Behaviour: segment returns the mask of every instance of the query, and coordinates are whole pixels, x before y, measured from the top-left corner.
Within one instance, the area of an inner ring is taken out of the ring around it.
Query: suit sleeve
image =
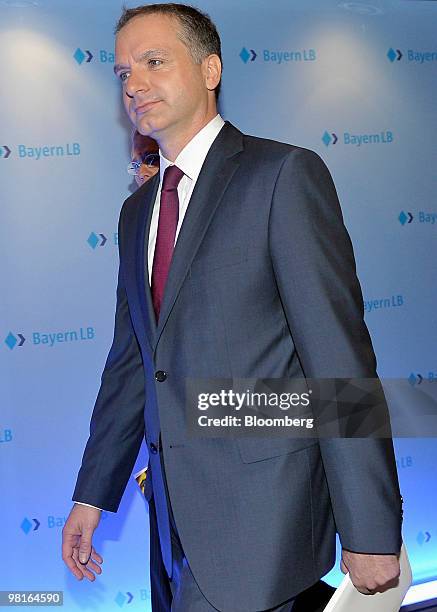
[[[145,382],[142,358],[138,342],[132,325],[124,282],[121,256],[118,277],[115,322],[113,340],[102,374],[100,387],[90,422],[90,430],[72,499],[77,502],[83,502],[113,512],[117,511],[129,478],[132,472],[145,432],[144,420]],[[119,245],[123,235],[122,226],[123,209],[119,223]]]
[[[284,160],[276,181],[269,218],[269,242],[275,277],[289,328],[305,378],[376,378],[376,360],[364,318],[362,293],[357,277],[352,245],[344,223],[335,187],[327,167],[317,154],[306,149],[296,148]],[[392,442],[391,438],[320,438],[319,443],[337,529],[343,548],[361,553],[398,553],[401,546],[402,499],[400,495]]]

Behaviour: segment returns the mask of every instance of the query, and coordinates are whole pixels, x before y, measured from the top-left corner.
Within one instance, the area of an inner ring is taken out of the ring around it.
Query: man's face
[[[141,134],[151,136],[159,142],[160,138],[186,130],[193,121],[193,117],[207,107],[208,98],[205,63],[196,64],[186,46],[178,37],[179,21],[175,18],[160,14],[152,14],[135,17],[125,25],[117,35],[115,50],[116,65],[114,70],[122,82],[124,106],[132,122]]]

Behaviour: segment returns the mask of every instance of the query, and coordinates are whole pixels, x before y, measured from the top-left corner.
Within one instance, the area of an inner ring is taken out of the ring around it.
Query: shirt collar
[[[174,163],[179,168],[192,180],[196,181],[208,152],[212,144],[225,123],[220,114],[218,114],[195,135],[179,153]],[[164,170],[173,163],[165,158],[159,150],[160,158],[160,181],[162,185]]]

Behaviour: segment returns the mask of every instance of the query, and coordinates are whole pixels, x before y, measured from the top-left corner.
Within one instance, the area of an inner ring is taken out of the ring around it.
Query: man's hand
[[[343,573],[349,572],[351,580],[357,590],[364,594],[373,594],[376,592],[382,592],[397,585],[400,574],[399,555],[391,554],[373,554],[355,553],[344,549],[342,550],[341,569]]]
[[[95,573],[100,574],[102,570],[99,564],[103,563],[103,558],[95,551],[92,545],[92,540],[93,534],[99,523],[100,519],[101,511],[98,509],[78,504],[75,504],[72,509],[62,531],[62,558],[70,570],[77,579],[82,580],[84,576],[91,581],[95,581]]]

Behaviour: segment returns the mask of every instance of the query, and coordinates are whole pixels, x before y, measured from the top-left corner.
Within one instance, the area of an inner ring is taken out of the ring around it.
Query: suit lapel
[[[226,122],[209,151],[197,180],[181,227],[173,254],[161,307],[159,320],[156,331],[154,349],[158,342],[175,302],[191,263],[201,243],[213,215],[223,196],[229,183],[238,167],[239,163],[234,157],[237,153],[243,150],[242,133],[229,123]],[[148,301],[150,305],[148,309],[153,315],[153,308],[149,291]]]

